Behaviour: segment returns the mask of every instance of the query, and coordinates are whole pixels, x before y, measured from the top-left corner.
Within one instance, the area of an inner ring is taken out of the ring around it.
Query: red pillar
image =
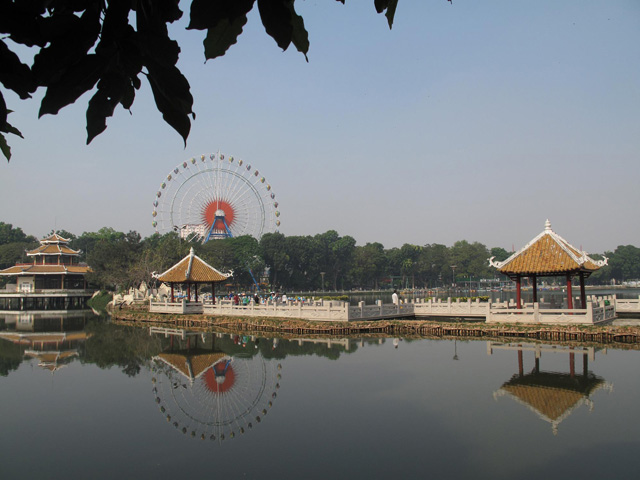
[[[216,303],[215,290],[215,283],[213,282],[211,283],[212,291],[212,302],[215,306]]]
[[[171,303],[173,303],[175,302],[174,291],[174,284],[172,283],[170,283],[171,289]]]
[[[516,305],[517,309],[521,309],[521,279],[520,275],[516,275],[516,290],[517,288],[516,297]]]
[[[197,283],[193,284],[195,285],[195,302],[198,302],[198,285]]]
[[[187,301],[190,301],[191,295],[191,284],[189,283],[187,283]]]
[[[572,287],[571,279],[571,275],[567,273],[567,301],[568,309],[573,309]]]
[[[586,296],[585,287],[584,276],[584,272],[580,272],[579,274],[580,288],[581,304],[582,304],[581,308],[586,310]]]

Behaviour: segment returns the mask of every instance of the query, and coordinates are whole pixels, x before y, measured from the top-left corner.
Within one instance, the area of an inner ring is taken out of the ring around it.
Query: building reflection
[[[3,324],[4,330],[0,332],[0,339],[13,343],[19,347],[25,359],[37,359],[39,367],[48,370],[52,373],[66,366],[79,355],[79,348],[91,335],[84,331],[87,321],[87,317],[84,313],[72,314],[48,315],[21,313],[19,314],[5,315]]]
[[[153,392],[160,411],[168,423],[183,434],[195,438],[220,442],[248,432],[260,423],[273,405],[280,385],[282,365],[276,361],[270,360],[261,355],[257,347],[261,340],[255,337],[236,338],[231,342],[221,334],[193,332],[184,330],[151,327],[150,333],[170,338],[168,349],[153,357]]]
[[[495,350],[511,350],[517,352],[518,371],[493,394],[495,399],[506,396],[525,406],[539,417],[550,424],[553,434],[557,434],[560,423],[579,407],[585,404],[591,411],[594,405],[591,398],[594,392],[603,389],[611,391],[613,387],[602,378],[589,371],[589,360],[595,360],[596,347],[570,347],[535,344],[504,344],[487,342],[487,354],[492,355]],[[563,354],[568,356],[568,373],[541,370],[540,364],[543,353]],[[534,366],[530,372],[525,373],[523,352],[534,352]],[[576,356],[583,358],[581,371],[576,369]]]
[[[276,401],[282,377],[282,365],[279,361],[289,356],[315,355],[336,359],[342,354],[352,353],[367,345],[381,345],[385,343],[385,338],[368,339],[328,338],[267,338],[248,335],[194,331],[177,328],[150,327],[149,333],[162,339],[162,352],[152,357],[152,377],[154,400],[167,423],[186,436],[202,440],[221,442],[249,432],[263,421]]]

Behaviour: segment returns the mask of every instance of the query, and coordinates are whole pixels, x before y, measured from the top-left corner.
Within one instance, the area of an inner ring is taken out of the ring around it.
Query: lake
[[[196,332],[159,332],[113,324],[109,319],[89,315],[6,318],[0,325],[0,399],[4,411],[0,436],[0,478],[190,478],[307,479],[400,478],[549,479],[587,476],[594,478],[633,478],[638,473],[640,444],[640,351],[600,346],[582,347],[527,343],[495,344],[486,341],[376,338],[326,339],[285,339]]]

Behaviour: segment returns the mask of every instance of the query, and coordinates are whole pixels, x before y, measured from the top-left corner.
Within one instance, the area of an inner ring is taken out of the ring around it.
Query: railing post
[[[358,304],[358,305],[360,309],[360,318],[364,318],[364,307],[365,303],[364,301],[360,301]]]
[[[540,313],[539,310],[539,303],[535,301],[533,311],[534,309],[533,317],[535,323],[539,323],[540,319],[539,318]]]

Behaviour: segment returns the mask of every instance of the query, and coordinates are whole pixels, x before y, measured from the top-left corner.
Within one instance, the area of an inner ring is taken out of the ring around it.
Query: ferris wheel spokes
[[[263,233],[275,231],[280,224],[278,206],[270,185],[257,169],[239,159],[218,152],[207,156],[194,157],[174,168],[162,183],[154,201],[153,224],[157,232],[177,231],[182,238],[192,238],[196,236],[204,242],[217,238],[225,238],[248,235],[260,238]]]

